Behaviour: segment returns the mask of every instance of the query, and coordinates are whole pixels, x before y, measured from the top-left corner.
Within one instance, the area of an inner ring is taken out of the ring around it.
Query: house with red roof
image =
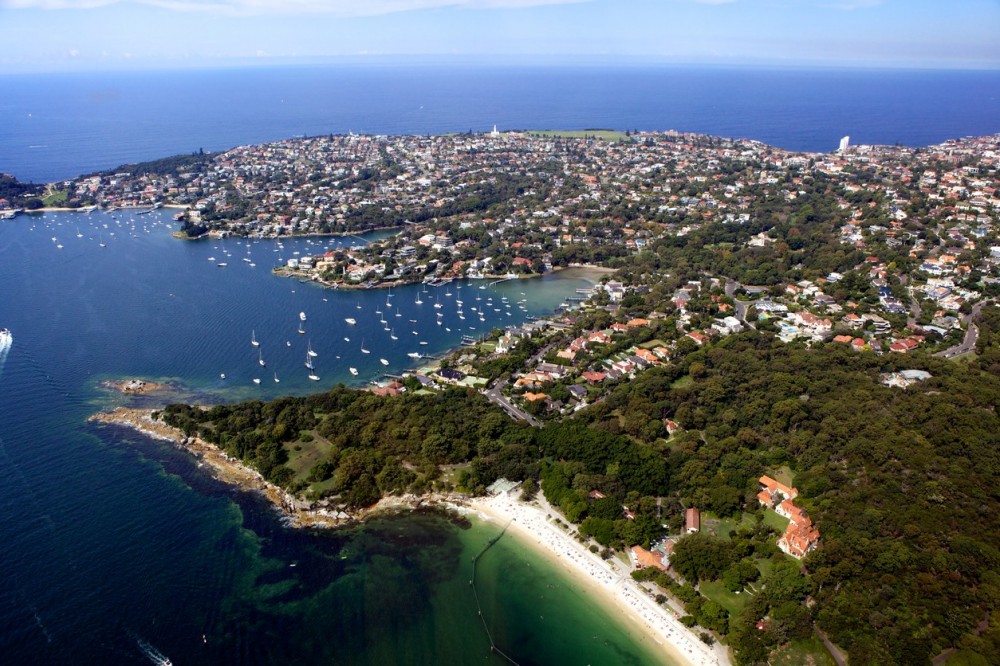
[[[668,564],[663,561],[668,557],[656,552],[652,552],[639,546],[633,546],[630,550],[630,558],[635,569],[639,570],[652,567],[665,572],[668,568]]]
[[[759,482],[763,487],[757,496],[761,504],[768,508],[772,508],[780,515],[788,519],[789,523],[785,532],[778,541],[777,545],[785,553],[800,560],[818,545],[820,534],[804,510],[794,504],[793,500],[799,495],[796,488],[787,486],[765,475],[759,478]]]
[[[696,508],[688,508],[685,512],[685,533],[691,533],[700,532],[700,511]]]

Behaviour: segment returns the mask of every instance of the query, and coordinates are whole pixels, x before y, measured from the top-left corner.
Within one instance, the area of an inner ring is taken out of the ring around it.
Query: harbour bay
[[[0,373],[5,406],[0,413],[0,456],[7,481],[0,493],[4,535],[3,651],[12,661],[143,663],[145,644],[180,663],[287,663],[291,662],[386,663],[387,656],[406,654],[408,663],[491,663],[487,639],[471,606],[466,569],[473,556],[499,528],[480,524],[464,530],[435,513],[380,521],[346,532],[315,534],[285,527],[267,503],[217,483],[194,460],[165,444],[124,431],[85,425],[89,413],[125,399],[100,387],[103,380],[135,376],[167,381],[186,399],[203,402],[306,393],[344,381],[366,382],[381,372],[396,372],[417,363],[406,354],[421,347],[434,354],[459,344],[462,334],[455,319],[450,333],[435,325],[431,301],[416,305],[421,288],[340,292],[270,275],[279,258],[359,239],[293,239],[278,253],[274,241],[179,241],[171,237],[168,212],[137,216],[121,211],[19,217],[0,226],[1,277],[5,288],[0,317],[15,339]],[[538,601],[550,625],[520,615],[513,599],[538,583],[529,576],[521,583],[507,571],[503,593],[513,596],[494,604],[495,621],[519,635],[543,632],[545,639],[517,658],[524,663],[549,663],[557,654],[597,663],[651,663],[652,657],[629,639],[626,629],[574,592]],[[568,270],[545,278],[506,282],[485,291],[470,283],[429,289],[430,297],[467,292],[466,301],[509,293],[511,302],[526,298],[528,312],[489,312],[490,326],[516,322],[528,314],[542,316],[594,278]],[[373,310],[389,298],[402,311],[409,343],[394,348]],[[505,567],[545,567],[514,546],[501,560]],[[309,382],[303,363],[307,341],[314,346],[321,382]],[[250,331],[258,336],[268,367],[260,371]],[[552,589],[571,589],[570,579],[551,572]],[[598,646],[576,644],[576,634],[603,637]],[[297,335],[298,312],[307,312],[306,335]],[[361,336],[372,353],[366,361],[360,352]],[[267,371],[260,386],[250,382],[255,373]],[[216,266],[226,251],[231,255],[226,268]],[[344,317],[359,321],[349,332]],[[346,372],[356,362],[359,376]]]

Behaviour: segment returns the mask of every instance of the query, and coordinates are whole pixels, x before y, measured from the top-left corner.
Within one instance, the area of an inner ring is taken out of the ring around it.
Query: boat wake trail
[[[151,663],[160,666],[172,666],[172,661],[151,644],[136,634],[129,632],[135,641],[140,651],[149,659]]]
[[[0,376],[2,376],[4,367],[11,345],[10,338],[0,338]]]
[[[35,606],[28,604],[31,609],[37,626],[44,636],[47,643],[52,644],[52,636],[43,622],[38,610]]]

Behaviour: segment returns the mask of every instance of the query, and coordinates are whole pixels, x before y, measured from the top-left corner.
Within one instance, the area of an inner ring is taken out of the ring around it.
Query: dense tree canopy
[[[737,616],[727,617],[694,591],[688,609],[703,626],[726,632],[742,663],[751,663],[782,637],[798,636],[813,619],[849,652],[853,663],[923,663],[944,649],[972,641],[981,646],[992,640],[990,633],[972,639],[972,631],[1000,602],[1000,522],[997,513],[1000,378],[986,355],[978,363],[956,364],[926,356],[857,354],[834,344],[811,348],[777,343],[769,334],[750,331],[677,359],[673,365],[645,372],[573,418],[534,429],[514,423],[473,390],[385,398],[340,387],[315,396],[196,409],[177,405],[166,408],[167,420],[190,433],[197,433],[260,469],[268,478],[297,490],[315,482],[353,507],[370,504],[386,493],[434,488],[445,466],[456,466],[455,485],[473,492],[499,478],[539,480],[546,496],[586,533],[608,546],[646,545],[663,533],[662,524],[679,525],[682,506],[698,506],[722,516],[744,512],[760,516],[755,497],[759,476],[785,464],[793,470],[801,504],[822,532],[821,547],[806,558],[807,577],[775,550],[775,532],[761,523],[736,531],[723,546],[708,537],[686,537],[677,544],[675,567],[689,581],[718,580],[735,592],[752,583],[763,590]],[[288,464],[303,436],[323,441],[325,453],[304,482]],[[878,374],[906,368],[927,369],[934,377],[904,390],[881,385]],[[668,440],[640,424],[670,418],[687,429]],[[983,314],[984,349],[992,349],[994,310]],[[775,559],[761,580],[751,559]],[[766,637],[753,627],[766,618],[773,630]],[[818,602],[810,610],[801,602],[808,594]]]

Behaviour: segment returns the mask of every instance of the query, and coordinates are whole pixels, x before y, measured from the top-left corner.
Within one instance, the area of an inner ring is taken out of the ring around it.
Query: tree
[[[731,566],[724,572],[722,578],[726,588],[732,592],[737,592],[741,591],[745,588],[746,584],[755,580],[759,577],[759,572],[753,560],[749,558],[745,558]]]
[[[671,557],[671,566],[687,580],[691,582],[718,579],[730,564],[729,548],[721,540],[701,532],[687,535],[676,542],[673,555]]]

